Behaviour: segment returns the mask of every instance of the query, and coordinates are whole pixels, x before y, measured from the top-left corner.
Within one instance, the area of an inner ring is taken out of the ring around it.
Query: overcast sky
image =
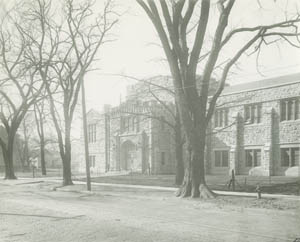
[[[104,104],[108,104],[117,105],[120,100],[120,95],[125,96],[126,85],[134,83],[121,77],[111,75],[119,75],[124,74],[140,78],[144,78],[159,75],[169,75],[169,69],[167,64],[161,60],[164,56],[163,50],[154,43],[159,44],[157,35],[151,23],[144,12],[138,5],[135,0],[115,0],[116,10],[123,14],[113,32],[116,41],[110,43],[102,47],[99,53],[100,60],[93,65],[100,70],[97,70],[85,77],[87,97],[87,108],[101,110]],[[260,55],[259,64],[260,75],[256,68],[256,56],[250,57],[245,56],[240,59],[239,70],[234,70],[235,74],[228,79],[228,83],[232,85],[238,83],[254,81],[266,78],[293,73],[300,72],[300,49],[296,49],[286,45],[278,47],[275,45],[264,48]],[[230,19],[228,29],[244,26],[254,26],[258,24],[268,24],[284,20],[286,14],[290,15],[295,13],[300,7],[300,0],[267,0],[236,0]],[[218,12],[214,5],[210,14],[211,20],[208,31],[212,37]],[[12,4],[15,0],[0,0],[0,7]],[[95,11],[100,10],[104,0],[96,0]],[[228,56],[236,50],[237,40],[227,52]],[[262,5],[261,9],[258,5],[259,1]]]
[[[169,69],[167,64],[161,60],[164,56],[163,50],[154,43],[159,43],[157,35],[151,23],[144,12],[138,5],[135,0],[114,0],[118,11],[123,14],[113,33],[116,40],[102,47],[99,53],[100,60],[93,65],[99,69],[87,75],[85,79],[87,96],[87,109],[95,108],[93,109],[101,110],[104,104],[108,104],[117,105],[120,100],[120,95],[125,96],[126,85],[134,83],[131,81],[126,81],[123,77],[113,76],[124,74],[139,78],[143,78],[160,75],[169,75]],[[300,72],[300,50],[286,45],[278,47],[275,45],[264,48],[260,55],[259,64],[259,68],[261,75],[257,73],[255,56],[251,57],[244,56],[240,61],[239,70],[235,70],[235,75],[228,78],[228,83],[232,85],[244,82],[256,81],[266,78],[293,73]],[[296,12],[300,7],[300,0],[277,0],[276,3],[272,0],[259,0],[262,4],[262,9],[257,5],[258,0],[237,0],[232,12],[229,23],[228,29],[243,26],[253,26],[259,24],[268,24],[284,20],[286,14],[290,15]],[[210,17],[211,21],[209,26],[208,32],[213,35],[218,12],[214,5]],[[104,0],[96,0],[95,11],[99,10],[103,4]],[[228,56],[236,50],[237,42],[235,42],[227,52]],[[0,6],[11,4],[15,1],[0,0]],[[200,12],[196,8],[195,13]]]
[[[130,83],[123,78],[109,75],[110,74],[124,74],[141,78],[146,77],[169,74],[168,65],[161,60],[164,51],[152,43],[159,43],[153,27],[147,17],[134,0],[119,0],[122,10],[126,9],[127,13],[121,17],[119,24],[115,29],[116,41],[105,46],[101,51],[101,61],[97,63],[97,67],[101,69],[86,77],[87,100],[88,108],[102,109],[103,104],[108,103],[115,105],[119,104],[120,94],[125,95],[126,84]],[[241,70],[236,70],[236,75],[231,77],[228,81],[231,85],[243,82],[255,81],[266,78],[292,73],[299,72],[300,68],[300,50],[285,45],[279,48],[274,45],[266,48],[262,51],[259,63],[261,72],[264,76],[259,75],[256,69],[255,58],[242,58],[240,66]],[[284,0],[279,1],[275,4],[270,0],[260,1],[269,5],[263,5],[263,9],[259,9],[256,1],[252,0],[238,0],[233,12],[229,27],[254,25],[261,23],[271,23],[277,20],[284,20],[284,11],[290,14],[296,10],[296,1],[291,1],[287,7]],[[101,5],[102,0],[96,3]],[[218,12],[214,11],[211,13],[215,14]],[[213,28],[209,31],[213,32]]]

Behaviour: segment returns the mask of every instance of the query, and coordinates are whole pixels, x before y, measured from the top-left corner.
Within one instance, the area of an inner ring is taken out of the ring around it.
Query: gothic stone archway
[[[137,167],[137,155],[136,146],[132,141],[128,140],[124,141],[121,146],[120,169],[123,170],[135,171]]]

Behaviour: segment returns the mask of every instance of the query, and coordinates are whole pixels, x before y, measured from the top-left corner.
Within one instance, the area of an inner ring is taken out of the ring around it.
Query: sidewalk
[[[160,191],[171,192],[176,192],[178,188],[172,187],[153,186],[139,185],[118,184],[108,183],[104,183],[92,182],[92,193],[96,194],[100,192],[98,188],[103,187],[109,187],[129,189]],[[47,182],[52,183],[61,184],[62,182],[61,178],[54,177],[44,178],[20,178],[16,180],[0,180],[0,184],[7,185],[23,185]],[[241,192],[225,191],[212,190],[219,195],[229,196],[252,197],[257,197],[256,193]],[[270,194],[262,193],[262,198],[279,199],[287,199],[300,201],[300,196],[290,195],[274,194]],[[90,192],[83,189],[79,190],[77,186],[67,186],[65,187],[56,187],[57,190],[68,191],[72,191],[88,193]],[[85,185],[86,183],[82,181],[73,181],[74,185]]]

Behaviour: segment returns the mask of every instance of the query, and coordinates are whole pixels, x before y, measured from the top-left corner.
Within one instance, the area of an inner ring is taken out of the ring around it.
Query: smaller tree
[[[22,34],[31,40],[35,40],[34,44],[30,50],[28,57],[31,61],[32,65],[38,69],[39,75],[44,83],[50,105],[50,112],[54,125],[57,134],[58,144],[63,166],[63,185],[73,185],[71,175],[71,132],[74,115],[79,97],[79,92],[85,75],[89,71],[99,49],[102,45],[109,41],[108,36],[109,33],[117,21],[114,17],[115,13],[112,9],[112,0],[105,2],[102,13],[98,15],[94,12],[94,2],[88,0],[82,1],[78,1],[68,0],[61,2],[62,17],[57,20],[52,17],[55,13],[53,7],[53,1],[49,0],[45,1],[41,0],[37,0],[32,2],[26,12],[28,22],[35,26],[40,35],[33,35],[25,29]]]
[[[24,57],[27,47],[31,45],[32,41],[25,41],[17,26],[21,25],[22,21],[22,17],[16,17],[8,13],[0,21],[0,71],[2,79],[0,79],[0,100],[1,106],[0,115],[0,119],[4,127],[5,127],[6,135],[5,139],[0,137],[0,146],[2,149],[5,167],[5,179],[16,179],[13,163],[14,160],[13,153],[15,137],[22,121],[28,110],[37,100],[44,86],[40,79],[36,78],[36,70],[30,66]]]
[[[46,169],[45,149],[46,144],[44,127],[45,125],[46,119],[45,100],[46,99],[43,99],[39,102],[35,103],[34,108],[34,113],[36,129],[39,138],[39,142],[40,158],[41,165],[42,175],[46,175],[47,174]]]

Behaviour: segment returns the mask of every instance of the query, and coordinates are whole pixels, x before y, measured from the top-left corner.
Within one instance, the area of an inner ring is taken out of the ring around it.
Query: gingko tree
[[[239,1],[231,0],[221,0],[217,1],[203,0],[161,0],[157,1],[151,0],[137,0],[138,4],[144,11],[153,25],[158,35],[172,75],[176,101],[185,134],[187,147],[187,157],[184,181],[177,193],[178,196],[187,197],[187,196],[207,198],[215,197],[214,193],[208,187],[205,180],[205,151],[207,127],[213,115],[217,101],[225,85],[230,70],[244,54],[259,53],[261,49],[271,44],[278,43],[282,40],[294,46],[299,47],[298,34],[299,15],[286,16],[280,21],[270,24],[262,23],[258,25],[253,25],[235,28],[239,23],[234,23],[234,10]],[[216,69],[220,70],[218,81],[218,87],[209,99],[208,91]],[[196,80],[198,75],[201,76],[198,85]],[[230,46],[230,52],[226,51]],[[214,33],[210,35],[211,29]]]

